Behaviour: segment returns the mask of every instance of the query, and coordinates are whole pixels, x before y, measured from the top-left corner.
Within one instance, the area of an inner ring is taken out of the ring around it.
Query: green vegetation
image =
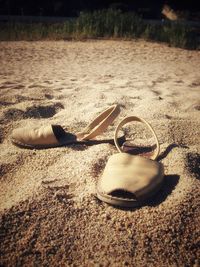
[[[0,40],[62,40],[60,39],[69,40],[79,40],[91,38],[110,38],[131,39],[140,38],[154,41],[165,42],[172,46],[193,49],[199,49],[198,31],[193,28],[182,24],[178,22],[166,22],[162,24],[153,24],[145,21],[133,12],[122,13],[120,10],[110,9],[106,10],[96,11],[92,13],[82,12],[78,18],[71,20],[67,20],[63,23],[31,23],[0,23]]]

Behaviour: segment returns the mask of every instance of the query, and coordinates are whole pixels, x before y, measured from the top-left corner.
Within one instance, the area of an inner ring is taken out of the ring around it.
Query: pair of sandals
[[[109,159],[102,175],[98,181],[96,189],[98,199],[114,206],[127,207],[136,207],[142,205],[158,191],[162,183],[164,176],[164,168],[162,163],[156,161],[159,154],[159,143],[156,135],[153,129],[148,122],[141,118],[135,116],[131,116],[123,119],[118,125],[114,134],[114,142],[119,153],[112,155]],[[81,132],[75,134],[66,132],[64,128],[59,125],[54,125],[41,127],[23,128],[14,130],[11,137],[12,143],[20,147],[31,148],[47,148],[61,146],[78,143],[85,143],[104,132],[120,113],[120,109],[118,105],[114,105],[103,112]],[[119,132],[124,125],[133,121],[144,123],[148,127],[156,141],[156,148],[153,153],[149,158],[124,152],[122,147],[120,146],[118,136]]]

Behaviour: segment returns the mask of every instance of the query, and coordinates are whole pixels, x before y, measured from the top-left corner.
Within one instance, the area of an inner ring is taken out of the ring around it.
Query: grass
[[[190,49],[200,49],[198,33],[195,29],[177,22],[167,22],[159,25],[147,23],[141,18],[133,12],[122,13],[120,10],[109,9],[107,10],[103,10],[95,11],[91,13],[87,12],[81,12],[80,16],[73,20],[67,20],[63,23],[57,23],[53,24],[47,23],[0,23],[0,41],[4,40],[8,41],[15,40],[26,40],[30,41],[41,40],[72,40],[70,39],[79,40],[93,38],[109,38],[132,39],[140,38],[153,41],[165,42],[172,46]]]

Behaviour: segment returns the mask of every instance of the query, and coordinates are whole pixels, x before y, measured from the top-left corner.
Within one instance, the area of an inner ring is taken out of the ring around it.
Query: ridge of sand
[[[199,174],[200,156],[200,78],[199,74],[200,64],[200,52],[168,47],[162,44],[128,41],[51,42],[0,42],[0,120],[1,124],[0,135],[1,142],[0,165],[1,178],[0,183],[0,212],[1,216],[0,231],[0,265],[7,266],[159,266],[198,266],[199,222],[200,216],[199,203],[200,199]],[[112,138],[115,127],[124,116],[135,114],[149,121],[155,129],[161,144],[161,154],[159,158],[164,165],[166,174],[163,187],[159,193],[147,206],[132,210],[119,210],[99,201],[95,197],[95,185],[110,155],[117,152],[113,146],[107,142],[92,146],[78,145],[42,150],[30,150],[17,148],[11,144],[9,137],[13,129],[29,125],[59,124],[68,126],[69,131],[80,131],[99,113],[109,106],[118,103],[122,111],[116,121],[101,138]]]

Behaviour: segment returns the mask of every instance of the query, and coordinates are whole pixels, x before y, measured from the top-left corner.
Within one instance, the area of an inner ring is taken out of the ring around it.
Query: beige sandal
[[[11,136],[11,140],[13,144],[20,147],[31,148],[47,148],[61,146],[85,141],[90,140],[94,138],[104,132],[107,128],[115,119],[118,115],[120,111],[119,105],[113,105],[100,114],[95,120],[86,127],[83,131],[76,134],[73,134],[65,131],[63,127],[59,125],[50,125],[41,127],[23,128],[18,129],[14,130]]]
[[[127,117],[120,122],[116,129],[114,137],[115,144],[119,152],[111,156],[108,161],[102,176],[99,180],[97,186],[97,197],[101,200],[105,202],[116,206],[127,207],[134,207],[144,205],[147,199],[148,199],[158,191],[162,183],[164,175],[164,168],[162,163],[155,161],[159,154],[159,143],[156,135],[150,124],[143,119],[133,116]],[[145,123],[150,130],[154,137],[156,141],[156,148],[153,155],[149,158],[144,157],[136,155],[131,155],[127,153],[123,153],[123,151],[118,142],[117,136],[121,127],[130,122],[135,121]]]

